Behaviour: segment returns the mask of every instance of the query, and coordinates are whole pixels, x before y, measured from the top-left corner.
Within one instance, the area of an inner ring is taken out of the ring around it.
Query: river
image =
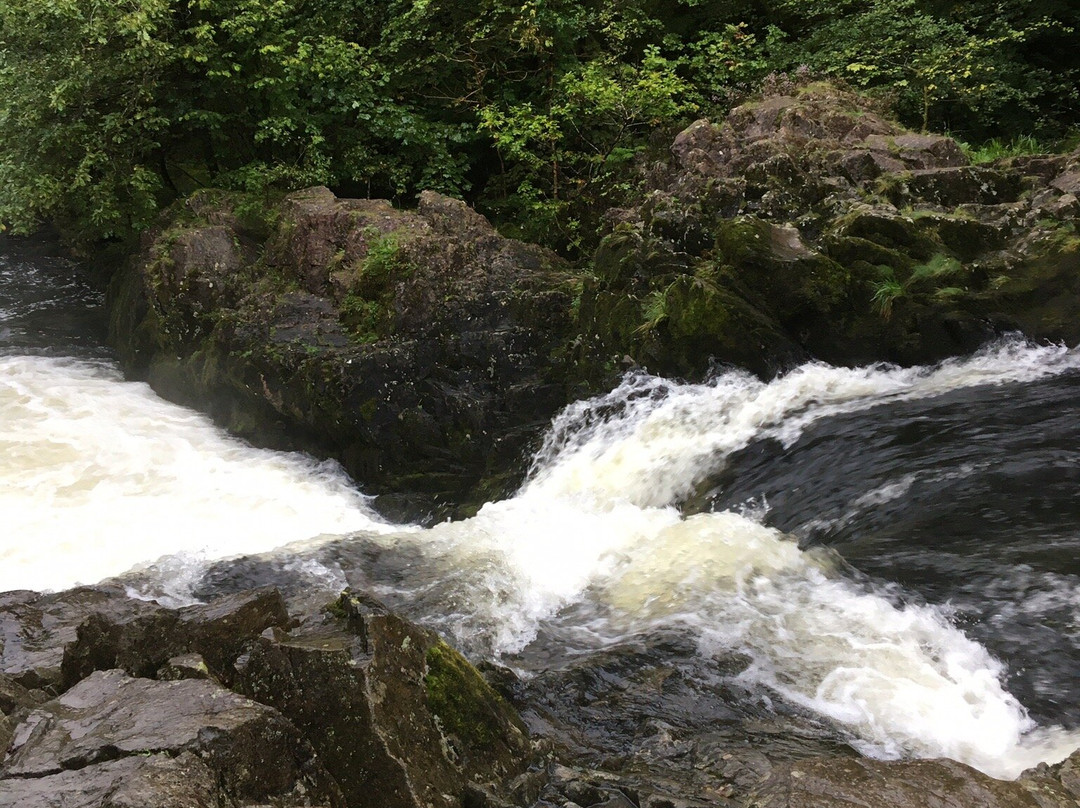
[[[801,710],[864,754],[880,757],[952,757],[1004,778],[1040,761],[1060,759],[1080,745],[1080,504],[1080,351],[1008,340],[933,368],[801,366],[767,383],[734,371],[697,386],[634,374],[609,394],[571,406],[556,418],[522,488],[511,499],[487,504],[474,518],[424,527],[388,524],[334,464],[250,447],[220,432],[205,417],[161,400],[144,384],[124,381],[104,342],[100,296],[63,260],[0,254],[0,588],[58,589],[120,575],[132,593],[177,605],[240,586],[275,583],[331,592],[348,585],[365,587],[477,655],[496,659],[528,679],[649,638],[679,636],[671,646],[703,705],[723,677],[758,708]]]

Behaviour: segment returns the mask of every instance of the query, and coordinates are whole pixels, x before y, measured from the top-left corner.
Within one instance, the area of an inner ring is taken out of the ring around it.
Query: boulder
[[[968,159],[954,139],[945,136],[904,132],[895,134],[873,134],[866,137],[862,144],[866,149],[897,159],[910,169],[921,170],[963,166],[968,165]]]
[[[107,795],[112,789],[134,787],[129,778],[134,777],[140,788],[149,781],[164,784],[168,800],[176,804],[178,791],[196,804],[214,804],[214,798],[240,804],[273,801],[282,806],[323,805],[344,806],[339,790],[297,730],[276,711],[206,681],[163,682],[134,678],[119,670],[95,672],[60,697],[30,712],[18,727],[12,746],[0,769],[0,792],[42,796],[42,784],[27,786],[30,781],[44,779],[56,804],[79,805],[88,789]],[[168,763],[162,755],[184,761]],[[144,804],[158,804],[155,797]]]
[[[924,202],[952,209],[964,203],[987,204],[996,204],[1016,202],[1021,190],[1019,174],[985,167],[962,166],[960,167],[932,168],[910,172],[906,179],[906,191],[909,196]]]
[[[500,781],[522,770],[531,749],[525,730],[514,712],[461,656],[434,635],[396,616],[371,598],[347,592],[336,602],[324,623],[311,623],[292,635],[260,638],[237,663],[236,690],[276,708],[308,737],[327,769],[334,774],[350,807],[419,808],[460,805],[467,783]]]
[[[196,653],[207,673],[228,685],[231,681],[234,661],[248,642],[270,627],[287,627],[289,618],[282,595],[275,588],[262,588],[220,598],[210,603],[173,610],[150,604],[139,615],[98,612],[92,614],[78,627],[75,640],[64,648],[62,687],[66,689],[96,670],[122,669],[134,676],[151,677],[173,657]]]
[[[550,361],[567,339],[575,289],[562,261],[548,250],[501,236],[484,217],[461,202],[435,193],[423,193],[417,211],[396,210],[387,201],[339,199],[323,187],[290,194],[266,219],[277,223],[259,240],[223,211],[227,203],[189,205],[144,238],[143,251],[115,277],[110,293],[111,333],[125,366],[168,398],[207,409],[216,420],[255,442],[335,457],[370,490],[399,491],[406,481],[449,499],[488,472],[506,474],[508,462],[518,466],[523,445],[566,400],[561,366]],[[492,450],[520,434],[505,456]]]

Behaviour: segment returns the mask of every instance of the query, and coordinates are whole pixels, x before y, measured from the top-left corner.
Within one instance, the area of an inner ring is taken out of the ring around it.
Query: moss
[[[341,321],[356,342],[367,344],[378,341],[388,329],[388,314],[385,304],[379,301],[367,299],[357,294],[349,294],[344,298],[339,307]]]
[[[847,266],[860,262],[875,266],[887,266],[897,271],[908,271],[915,263],[914,259],[903,251],[888,247],[866,238],[855,236],[839,236],[828,239],[825,246],[829,257],[840,264]]]
[[[473,754],[482,754],[495,748],[503,739],[502,728],[508,722],[523,730],[520,720],[513,711],[463,656],[444,642],[439,641],[429,649],[426,656],[427,670],[425,679],[428,707],[438,719],[444,733],[456,739]]]

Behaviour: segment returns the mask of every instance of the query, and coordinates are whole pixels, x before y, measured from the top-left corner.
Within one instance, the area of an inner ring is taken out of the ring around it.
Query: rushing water
[[[768,383],[734,371],[697,386],[637,375],[606,396],[572,406],[557,418],[523,488],[509,500],[487,504],[474,518],[422,528],[384,525],[334,466],[245,446],[215,430],[203,417],[158,400],[145,386],[124,382],[100,345],[95,298],[62,263],[20,261],[0,258],[0,481],[5,530],[0,540],[0,587],[58,588],[126,572],[133,591],[179,601],[195,599],[232,574],[260,583],[288,573],[312,586],[364,585],[469,647],[533,675],[638,638],[674,631],[691,639],[691,663],[703,676],[734,652],[747,661],[734,676],[747,693],[766,694],[822,717],[856,748],[876,756],[951,756],[999,776],[1012,776],[1035,762],[1060,758],[1080,745],[1077,701],[1080,511],[1074,503],[1080,443],[1080,352],[1006,341],[969,358],[923,369],[802,367]],[[213,565],[212,560],[260,553],[262,559]]]

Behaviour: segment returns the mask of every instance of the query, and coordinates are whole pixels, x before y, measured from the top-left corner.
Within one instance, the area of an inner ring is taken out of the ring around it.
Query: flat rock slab
[[[295,728],[274,709],[248,700],[210,681],[192,680],[165,682],[133,678],[118,670],[95,672],[60,697],[30,712],[16,730],[14,741],[0,773],[0,788],[13,788],[10,778],[55,778],[66,772],[70,777],[54,781],[59,784],[71,782],[73,791],[84,790],[101,765],[138,756],[195,754],[212,771],[219,785],[231,799],[247,802],[284,798],[301,793],[315,804],[342,805],[339,790]]]

